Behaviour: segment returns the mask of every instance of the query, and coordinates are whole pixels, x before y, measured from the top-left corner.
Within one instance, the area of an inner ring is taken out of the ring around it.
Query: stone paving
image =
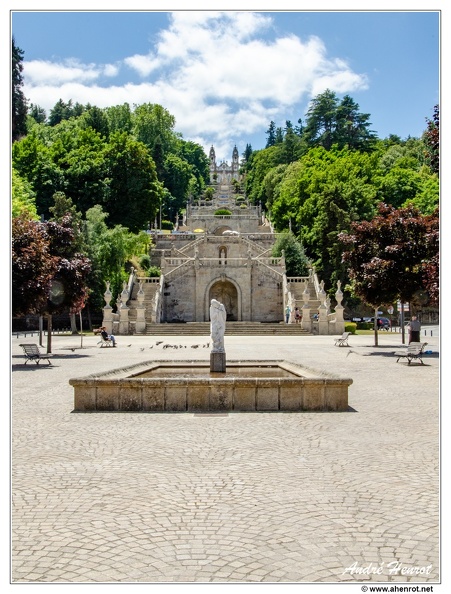
[[[73,337],[53,337],[53,366],[24,364],[20,342],[37,342],[37,338],[12,338],[12,583],[58,582],[243,583],[437,582],[439,581],[439,337],[426,338],[433,353],[424,357],[425,365],[398,363],[392,353],[402,347],[400,334],[382,333],[375,348],[373,336],[353,336],[349,348],[334,347],[334,336],[224,337],[228,360],[286,359],[354,379],[349,389],[349,413],[230,413],[226,415],[119,413],[73,413],[73,390],[67,380],[147,360],[209,360],[208,337],[118,337],[118,348],[99,348],[95,337]],[[163,349],[164,344],[182,345],[177,349]]]

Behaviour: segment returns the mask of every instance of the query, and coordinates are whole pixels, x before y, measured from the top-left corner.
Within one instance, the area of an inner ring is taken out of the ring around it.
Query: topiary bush
[[[216,216],[229,216],[233,213],[230,210],[223,208],[216,210],[214,214]]]
[[[356,323],[352,322],[346,322],[345,325],[345,332],[350,332],[354,335],[356,333],[357,325]]]
[[[172,230],[174,226],[172,222],[167,220],[162,220],[161,223],[161,229],[164,230]]]

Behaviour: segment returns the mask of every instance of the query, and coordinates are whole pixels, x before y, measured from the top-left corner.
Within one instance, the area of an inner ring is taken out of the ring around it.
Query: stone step
[[[228,322],[226,325],[225,335],[309,335],[311,334],[302,329],[300,325],[292,324],[274,323]],[[147,323],[145,335],[192,335],[209,337],[210,333],[210,322],[189,322],[187,323],[164,323],[160,324],[154,323]]]

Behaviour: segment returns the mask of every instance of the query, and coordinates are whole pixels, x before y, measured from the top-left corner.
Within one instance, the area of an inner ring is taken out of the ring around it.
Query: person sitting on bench
[[[108,335],[107,331],[105,326],[101,327],[101,331],[100,333],[102,337],[105,341],[110,341],[113,343],[113,347],[117,346],[116,345],[116,343],[115,336],[111,334],[112,335]]]

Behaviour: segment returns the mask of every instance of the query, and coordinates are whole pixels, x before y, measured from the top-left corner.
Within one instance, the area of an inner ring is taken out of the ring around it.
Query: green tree
[[[333,91],[327,90],[316,97],[311,102],[307,114],[306,125],[304,131],[304,136],[310,146],[321,146],[330,151],[335,139],[334,135],[336,127],[336,115],[338,107],[338,99],[336,95]]]
[[[36,195],[36,205],[38,214],[43,215],[47,219],[49,215],[49,209],[53,204],[53,194],[57,191],[65,191],[65,184],[64,173],[60,167],[54,162],[53,155],[53,147],[42,140],[39,136],[38,130],[39,125],[33,131],[20,141],[14,143],[12,149],[12,162],[13,166],[22,178],[28,181]]]
[[[96,204],[102,204],[105,200],[109,182],[106,156],[109,146],[97,131],[90,127],[84,129],[77,126],[73,128],[68,142],[64,139],[66,122],[52,129],[56,135],[60,130],[63,135],[55,136],[55,141],[52,147],[52,158],[63,173],[64,179],[64,190],[73,200],[79,211],[83,213]]]
[[[370,114],[363,114],[359,112],[359,106],[349,95],[345,95],[336,110],[336,121],[335,140],[340,147],[348,146],[349,148],[363,151],[371,149],[376,139],[376,134],[368,129],[371,124],[369,121]]]
[[[29,218],[35,220],[39,218],[37,214],[35,199],[35,194],[29,182],[21,177],[17,171],[12,167],[12,174],[11,186],[12,198],[12,217],[17,217],[24,213]]]
[[[285,255],[286,273],[289,277],[307,276],[309,272],[310,263],[306,255],[301,242],[297,240],[293,233],[289,232],[283,232],[277,236],[277,238],[272,250],[272,257],[281,257],[283,251]]]
[[[271,121],[268,129],[266,132],[267,136],[267,140],[265,148],[268,148],[275,145],[276,143],[276,126],[274,121]]]
[[[303,137],[307,142],[309,146],[321,146],[329,151],[335,143],[340,148],[347,146],[352,149],[359,150],[371,150],[376,139],[376,134],[370,130],[369,114],[363,114],[359,112],[359,107],[350,96],[346,95],[340,102],[335,92],[328,89],[313,99],[310,104],[307,114],[306,123],[303,133]]]
[[[132,129],[133,125],[132,120],[132,112],[128,103],[123,103],[125,104],[105,108],[105,114],[108,120],[108,125],[110,132],[125,132],[129,134],[132,133]]]
[[[54,126],[58,124],[62,121],[71,117],[72,113],[72,103],[71,99],[67,104],[60,98],[58,101],[50,111],[48,121],[49,126]]]
[[[143,143],[151,152],[152,158],[155,144],[158,138],[161,145],[162,154],[164,158],[169,152],[175,152],[177,137],[174,131],[175,121],[175,117],[169,113],[169,111],[160,105],[147,103],[135,107],[132,117],[133,128],[133,132],[137,140]]]
[[[321,277],[329,286],[339,280],[345,285],[347,279],[346,270],[341,261],[341,252],[337,237],[340,232],[349,230],[351,222],[366,219],[371,219],[375,211],[376,188],[372,179],[377,161],[377,155],[371,155],[345,149],[340,151],[335,148],[329,151],[319,147],[311,150],[299,160],[286,167],[282,180],[278,184],[278,194],[271,207],[271,219],[277,231],[287,229],[290,224],[296,236],[301,240],[305,250]]]
[[[23,64],[24,52],[16,44],[13,36],[12,41],[12,89],[12,98],[11,109],[12,107],[11,121],[12,141],[14,142],[26,134],[27,130],[26,122],[28,109],[26,99],[22,90],[23,84]]]
[[[80,117],[80,123],[81,127],[86,128],[90,127],[95,131],[102,137],[108,139],[110,131],[109,128],[109,121],[105,111],[95,106],[92,106],[83,113]]]
[[[192,177],[194,177],[193,168],[188,162],[174,154],[168,154],[165,159],[163,181],[166,188],[175,200],[168,213],[172,221],[176,211],[180,210],[186,203],[189,192],[189,184]]]
[[[31,103],[28,111],[29,115],[36,123],[40,123],[42,124],[46,123],[47,117],[45,110],[41,106]]]
[[[194,142],[181,139],[178,140],[178,149],[177,154],[189,164],[192,168],[192,173],[195,177],[198,183],[199,193],[201,192],[207,183],[209,183],[209,163],[208,158],[202,146]]]
[[[124,133],[115,133],[110,136],[110,141],[105,151],[106,180],[107,188],[105,201],[104,205],[109,213],[109,224],[113,226],[120,224],[134,232],[149,228],[150,223],[154,218],[159,207],[161,196],[161,185],[157,179],[155,165],[145,145]]]

